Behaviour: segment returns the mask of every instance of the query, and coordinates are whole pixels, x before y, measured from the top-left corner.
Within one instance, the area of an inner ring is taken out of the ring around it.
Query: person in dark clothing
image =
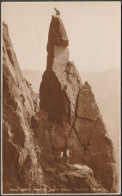
[[[55,8],[54,9],[56,12],[56,17],[60,17],[60,11]]]

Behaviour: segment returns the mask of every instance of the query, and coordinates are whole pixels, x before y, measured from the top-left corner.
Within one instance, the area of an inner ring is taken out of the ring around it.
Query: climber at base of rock
[[[54,9],[56,12],[56,17],[60,17],[60,11],[55,8]]]
[[[63,157],[63,153],[62,151],[59,157],[60,158],[60,162],[62,162]]]
[[[82,146],[84,151],[82,156],[82,160],[83,160],[85,153],[88,152],[91,156],[91,154],[88,149],[88,148],[90,144],[88,141],[88,144],[83,144]]]
[[[66,162],[68,165],[70,156],[69,152],[69,148],[66,153]]]
[[[68,164],[69,162],[70,155],[69,154],[69,149],[65,152],[61,152],[60,157],[59,155],[60,161],[60,163],[64,164]]]
[[[70,155],[69,154],[69,150],[65,151],[61,151],[59,156],[55,158],[57,158],[56,174],[57,175],[61,172],[67,171],[66,170],[68,166],[69,169],[69,164],[70,166],[69,161]]]
[[[39,146],[36,145],[35,147],[35,151],[37,154],[37,156],[40,160],[40,156],[42,152],[42,146],[40,149]]]

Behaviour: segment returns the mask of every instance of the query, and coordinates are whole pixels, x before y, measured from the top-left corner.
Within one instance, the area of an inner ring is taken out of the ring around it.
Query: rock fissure
[[[76,100],[76,107],[75,111],[74,120],[73,124],[72,124],[67,138],[64,150],[65,153],[66,151],[68,140],[70,136],[71,132],[74,128],[75,123],[77,118],[77,110],[78,100],[78,96],[79,92],[78,92]],[[77,134],[78,139],[79,141],[79,138]]]
[[[91,118],[77,116],[77,120],[79,118],[80,119],[92,122],[94,122],[94,120],[90,119]]]
[[[91,87],[88,82],[82,83],[74,63],[69,60],[69,52],[68,48],[69,42],[62,20],[58,17],[52,16],[48,37],[47,50],[47,66],[42,78],[39,93],[39,97],[33,92],[31,86],[23,77],[16,58],[8,32],[7,26],[3,24],[3,97],[3,171],[3,186],[4,193],[12,194],[11,187],[19,187],[17,193],[21,193],[21,188],[26,188],[30,194],[34,193],[34,188],[41,189],[35,193],[76,193],[103,193],[112,192],[114,187],[115,179],[115,161],[113,151],[113,146],[112,142],[108,136],[107,131],[98,107],[93,93]],[[40,100],[40,105],[38,108],[38,100]]]
[[[76,101],[76,106],[75,115],[75,119],[72,125],[68,135],[64,150],[65,153],[66,151],[68,140],[70,136],[72,130],[74,130],[75,133],[77,137],[80,144],[81,148],[83,148],[84,151],[81,159],[82,161],[85,154],[85,153],[87,150],[90,155],[91,156],[92,156],[88,149],[88,147],[90,144],[90,139],[93,134],[94,130],[95,127],[97,122],[98,118],[97,119],[95,122],[91,131],[91,133],[88,139],[87,143],[85,143],[81,142],[81,141],[76,129],[75,128],[75,124],[76,120],[78,117],[77,116],[78,102],[78,97],[79,93],[78,93]],[[82,118],[80,119],[85,119],[93,122],[93,120],[85,118],[80,117]]]

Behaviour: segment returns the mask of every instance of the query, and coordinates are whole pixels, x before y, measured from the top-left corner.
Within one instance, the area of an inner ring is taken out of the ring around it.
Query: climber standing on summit
[[[54,9],[56,12],[56,17],[59,17],[60,19],[60,11],[55,8]]]

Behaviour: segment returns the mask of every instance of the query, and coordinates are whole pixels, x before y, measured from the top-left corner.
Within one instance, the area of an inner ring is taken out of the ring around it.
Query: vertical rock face
[[[52,20],[50,26],[48,38],[47,50],[48,54],[47,59],[47,68],[43,75],[42,82],[40,86],[40,108],[45,110],[49,113],[49,118],[53,120],[58,122],[62,122],[63,121],[63,117],[66,117],[71,120],[74,114],[75,110],[76,99],[79,89],[82,85],[82,83],[80,79],[80,77],[75,67],[74,63],[69,61],[69,51],[67,47],[68,45],[68,40],[67,36],[62,20],[56,17],[52,16]]]
[[[40,129],[44,131],[39,132],[40,128],[36,130],[41,143],[43,143],[42,138],[45,142],[43,149],[47,154],[50,148],[50,154],[57,156],[59,156],[61,151],[65,152],[68,148],[70,152],[69,164],[84,164],[88,166],[92,169],[97,180],[99,180],[103,187],[104,187],[110,192],[114,190],[113,188],[115,184],[115,164],[113,146],[112,142],[107,134],[107,131],[98,107],[96,103],[95,98],[90,86],[87,82],[83,85],[76,69],[74,63],[69,61],[68,40],[66,32],[62,22],[59,18],[52,16],[52,20],[50,26],[48,38],[47,51],[48,52],[47,59],[47,67],[44,73],[40,87],[40,109],[42,109],[48,113],[51,123],[56,122],[63,122],[62,128],[55,124]],[[48,167],[52,164],[51,159],[47,158],[45,161],[43,158],[44,164],[49,163]],[[71,121],[64,121],[65,117]]]
[[[94,95],[89,84],[86,82],[81,90],[80,90],[78,98],[77,112],[77,116],[74,128],[81,142],[83,151],[82,154],[82,159],[83,163],[89,166],[94,172],[96,178],[101,181],[102,185],[110,191],[111,191],[111,189],[115,184],[115,161],[113,151],[113,146],[112,142],[109,137],[104,123],[100,114],[99,109],[95,101]]]
[[[115,192],[114,188],[115,180],[115,163],[112,142],[107,134],[107,131],[98,107],[96,103],[94,95],[88,82],[83,85],[73,62],[69,61],[68,40],[66,32],[61,19],[56,17],[52,16],[49,32],[47,48],[48,55],[47,58],[47,67],[40,86],[40,105],[38,113],[38,100],[36,95],[32,90],[30,85],[23,77],[19,67],[17,59],[12,46],[8,31],[7,25],[3,23],[3,193],[12,193],[12,188],[19,188],[18,193],[20,193],[22,188],[30,188],[27,193],[34,193],[32,188],[39,188],[36,193],[54,193],[69,193],[102,193]],[[45,183],[48,188],[43,192],[43,186]],[[69,157],[67,159],[67,149],[69,153]],[[61,156],[63,152],[63,158]]]
[[[42,175],[42,168],[38,165],[38,161],[36,151],[35,153],[34,133],[30,127],[30,123],[32,115],[34,115],[37,108],[37,96],[32,90],[29,83],[24,79],[20,70],[16,56],[13,49],[11,41],[9,36],[7,24],[3,23],[3,193],[12,193],[12,188],[15,189],[18,187],[21,188],[28,188],[29,184],[33,184],[33,182],[37,181],[37,184],[40,183]],[[33,176],[32,174],[33,171]]]

